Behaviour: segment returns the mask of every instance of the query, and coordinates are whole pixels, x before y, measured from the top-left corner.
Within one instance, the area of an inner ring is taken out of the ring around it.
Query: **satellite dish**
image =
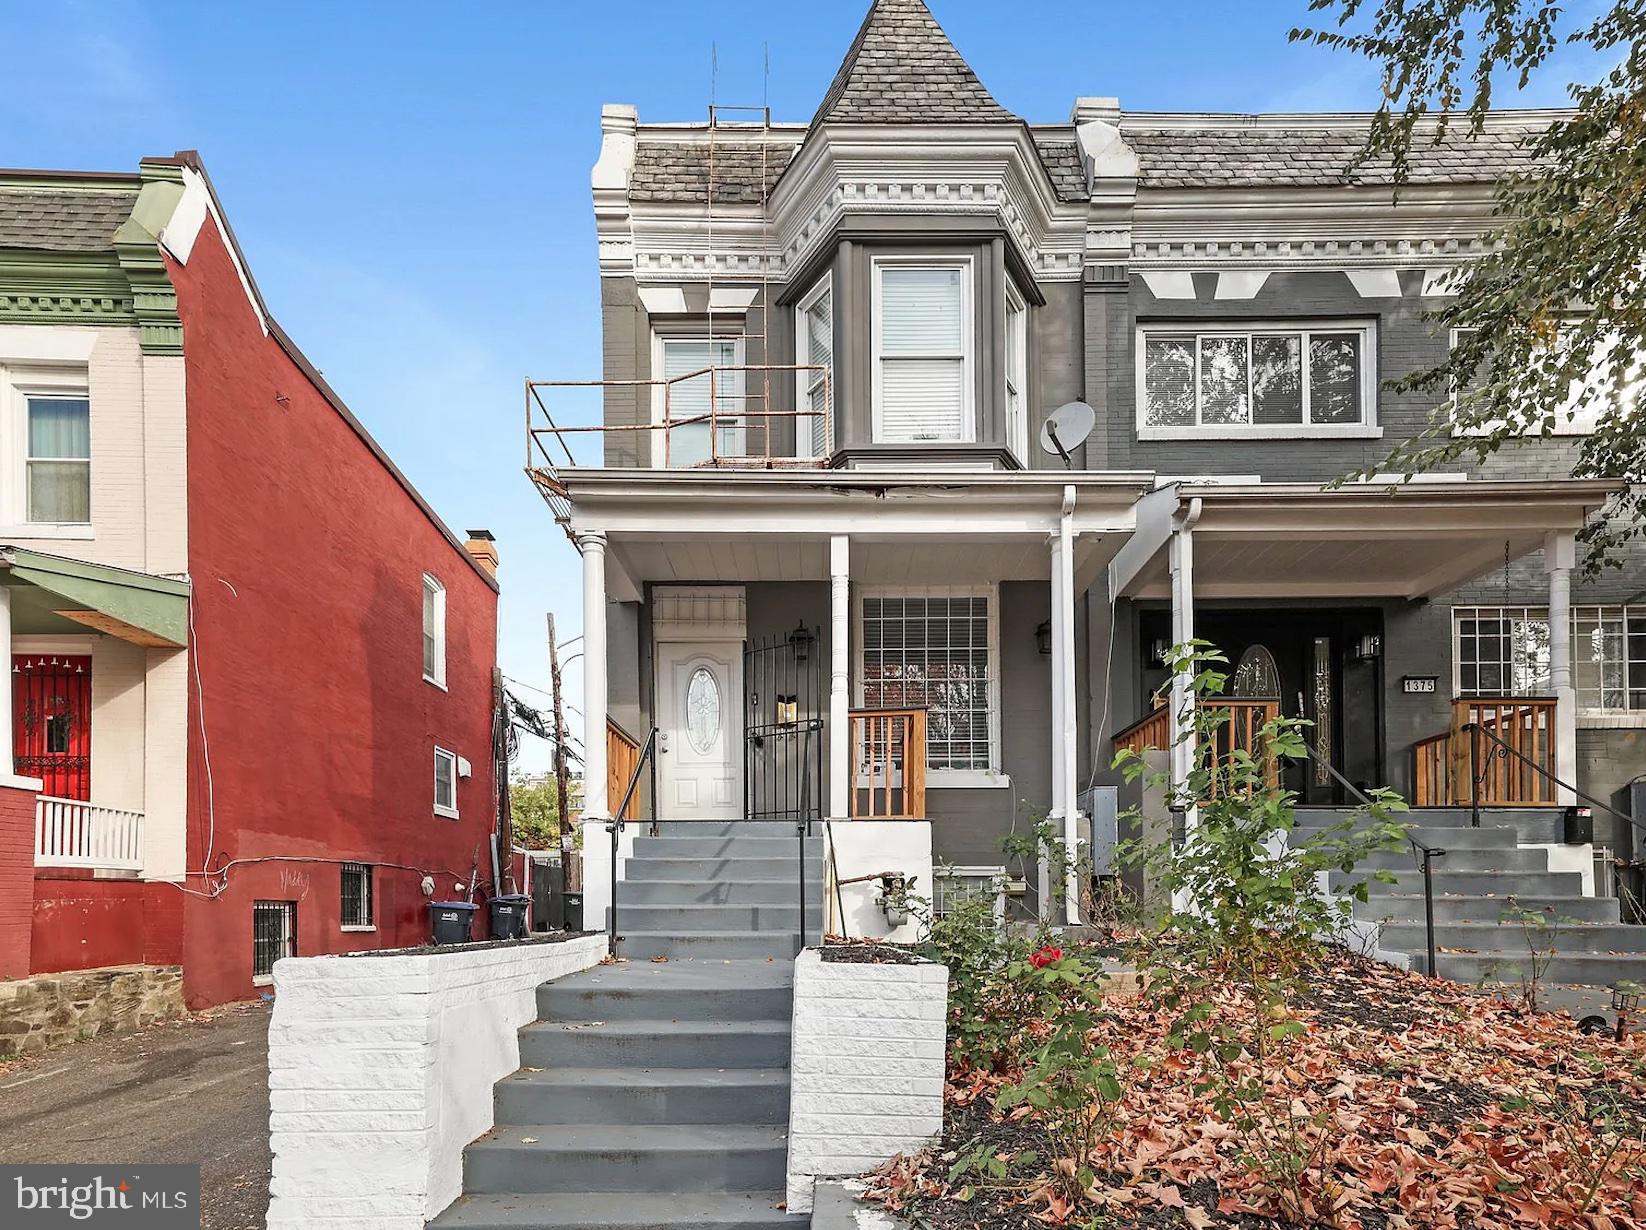
[[[1095,424],[1095,413],[1091,406],[1081,401],[1074,401],[1065,404],[1050,414],[1042,425],[1040,436],[1040,444],[1044,452],[1061,457],[1067,467],[1072,467],[1070,450],[1082,444],[1090,434]]]

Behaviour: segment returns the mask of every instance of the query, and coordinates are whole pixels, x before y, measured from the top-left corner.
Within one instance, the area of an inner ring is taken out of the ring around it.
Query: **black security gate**
[[[801,624],[793,632],[746,643],[745,652],[745,816],[752,820],[810,821],[821,815],[823,747],[824,666],[819,630]]]

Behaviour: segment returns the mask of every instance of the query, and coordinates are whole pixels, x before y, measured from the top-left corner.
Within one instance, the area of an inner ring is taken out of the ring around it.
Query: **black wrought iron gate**
[[[751,820],[811,821],[821,815],[823,750],[824,666],[819,630],[801,625],[790,633],[748,642],[744,650],[745,730],[744,815]]]

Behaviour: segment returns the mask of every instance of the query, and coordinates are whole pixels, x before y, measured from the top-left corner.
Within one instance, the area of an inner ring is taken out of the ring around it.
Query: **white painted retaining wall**
[[[791,1068],[792,1086],[787,1181],[788,1210],[810,1212],[816,1178],[852,1176],[878,1166],[896,1154],[921,1148],[942,1130],[948,972],[945,966],[926,961],[913,965],[825,963],[814,948],[796,957]]]
[[[891,870],[915,877],[912,894],[930,901],[934,895],[931,821],[903,821],[853,820],[830,822],[825,831],[825,869],[842,881]],[[912,943],[920,939],[921,925],[916,918],[893,930],[878,903],[881,893],[878,880],[842,885],[837,899],[831,884],[825,883],[825,910],[830,933],[854,939],[887,939],[899,943]]]
[[[541,983],[597,964],[608,950],[604,934],[557,942],[457,948],[434,953],[283,958],[274,965],[275,1006],[269,1034],[270,1126],[274,1159],[268,1227],[347,1227],[351,1230],[419,1230],[461,1192],[462,1149],[493,1126],[493,1083],[519,1068],[518,1029],[537,1018],[535,988]]]

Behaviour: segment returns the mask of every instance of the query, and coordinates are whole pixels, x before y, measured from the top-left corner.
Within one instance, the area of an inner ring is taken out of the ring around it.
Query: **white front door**
[[[742,645],[729,642],[666,642],[658,645],[659,819],[741,819],[741,781]]]

